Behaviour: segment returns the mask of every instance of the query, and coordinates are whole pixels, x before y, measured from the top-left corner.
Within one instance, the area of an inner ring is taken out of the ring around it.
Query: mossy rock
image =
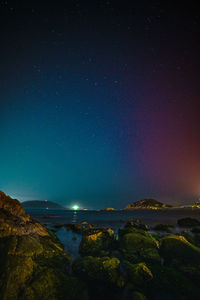
[[[199,299],[199,295],[200,291],[199,287],[193,283],[193,281],[189,279],[183,274],[178,270],[172,267],[155,265],[152,267],[153,279],[147,284],[147,288],[148,294],[149,299],[156,300],[162,299],[167,300],[174,300],[178,299],[185,300],[191,299],[194,300]]]
[[[177,223],[180,227],[191,227],[200,226],[200,221],[196,219],[188,217],[187,218],[183,218],[178,220]]]
[[[132,233],[136,233],[140,234],[144,236],[150,237],[151,235],[146,231],[142,229],[137,228],[129,226],[130,227],[126,227],[118,230],[119,237],[121,237],[125,235],[125,234]]]
[[[23,292],[20,296],[20,300],[50,300],[48,299],[57,300],[82,300],[87,299],[87,287],[78,279],[71,276],[67,276],[63,277],[63,274],[57,273],[56,274],[54,270],[48,269],[46,272],[39,274],[30,282],[28,286]],[[62,277],[62,282],[61,280]]]
[[[162,231],[170,233],[174,227],[173,225],[165,224],[156,224],[158,225],[154,226],[153,230],[158,231]]]
[[[195,245],[195,239],[194,235],[187,231],[182,231],[180,235],[184,236],[189,243],[190,241],[190,243]]]
[[[119,259],[115,258],[104,257],[100,258],[101,257],[95,257],[89,256],[87,257],[80,258],[76,260],[75,260],[72,266],[73,274],[83,280],[90,283],[91,282],[95,283],[96,285],[100,285],[111,286],[117,288],[122,288],[124,285],[124,279],[120,271],[120,263]]]
[[[125,228],[134,228],[143,230],[147,231],[148,229],[148,225],[141,223],[141,221],[139,220],[135,220],[137,221],[128,221],[125,226]]]
[[[31,278],[33,271],[34,267],[34,263],[31,257],[9,256],[4,266],[3,271],[1,268],[1,273],[0,277],[2,283],[0,288],[1,294],[0,300],[1,299],[17,300],[18,298],[19,293],[26,288],[26,282]]]
[[[69,260],[69,256],[63,252],[63,250],[59,243],[55,243],[50,237],[40,237],[37,235],[27,235],[19,236],[8,236],[0,239],[0,261],[1,265],[0,280],[0,299],[18,300],[19,299],[32,299],[36,300],[41,299],[61,299],[57,297],[59,292],[58,285],[63,286],[66,276],[66,272]],[[29,296],[22,296],[26,294],[29,293]]]
[[[120,237],[119,246],[119,248],[121,252],[121,257],[122,261],[126,261],[126,260],[134,264],[142,262],[150,263],[160,263],[161,259],[158,251],[158,247],[159,243],[156,239],[152,238],[150,234],[141,234],[137,232],[135,233],[128,233]]]
[[[120,248],[125,250],[128,251],[140,251],[149,248],[153,248],[157,249],[158,245],[157,241],[152,238],[153,237],[143,235],[139,233],[127,233],[120,238]]]
[[[200,249],[189,242],[187,241],[185,237],[176,235],[170,235],[161,239],[160,252],[161,254],[168,263],[172,262],[174,259],[180,261],[184,263],[196,263],[200,264]]]
[[[131,300],[146,300],[147,299],[145,295],[140,292],[136,291],[134,291],[133,293],[132,291]]]
[[[181,265],[180,267],[179,265],[179,270],[188,278],[189,278],[198,285],[199,285],[200,279],[200,269],[198,265],[197,266],[193,265]]]
[[[112,250],[114,243],[114,231],[111,229],[107,229],[103,230],[100,230],[93,234],[83,236],[80,245],[80,254],[83,256],[103,256],[108,255],[111,250]]]
[[[146,248],[148,249],[144,249],[140,251],[139,255],[141,260],[147,263],[152,264],[160,264],[161,262],[161,258],[157,249],[153,248]]]
[[[130,262],[125,262],[124,265],[123,265],[127,273],[128,279],[128,281],[137,287],[145,287],[148,281],[151,281],[153,277],[153,275],[151,271],[144,262],[142,263],[134,264],[128,263]]]

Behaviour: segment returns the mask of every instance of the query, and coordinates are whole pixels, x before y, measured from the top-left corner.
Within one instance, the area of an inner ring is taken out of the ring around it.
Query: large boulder
[[[120,248],[129,251],[141,251],[142,249],[155,248],[156,250],[157,246],[157,242],[153,239],[151,237],[145,236],[139,233],[128,233],[124,235],[123,235],[121,239],[120,240]]]
[[[124,279],[120,271],[120,263],[119,259],[115,258],[103,257],[98,257],[86,256],[88,257],[84,257],[76,259],[73,264],[72,267],[73,272],[76,276],[85,281],[93,284],[107,286],[111,287],[122,288],[124,285]]]
[[[199,298],[200,289],[198,287],[198,283],[196,286],[193,281],[189,279],[176,268],[159,265],[153,265],[152,269],[153,276],[152,280],[147,283],[147,289],[148,299],[153,299],[158,300],[162,299],[169,300],[174,300],[179,299],[184,300],[191,299],[195,300]]]
[[[19,201],[12,199],[1,192],[0,197],[0,300],[16,300],[20,299],[25,300],[65,299],[82,300],[83,296],[84,286],[77,279],[69,277],[68,270],[70,258],[63,250],[62,246],[57,239],[55,235],[40,224],[32,220],[25,212]]]
[[[32,220],[28,214],[26,214],[23,207],[19,201],[8,196],[0,190],[0,237],[2,237],[12,235],[22,235],[37,234],[41,236],[48,236],[48,232],[47,229],[38,222],[34,220]]]
[[[122,259],[130,261],[132,263],[146,262],[147,263],[160,263],[161,258],[160,257],[158,251],[158,242],[149,235],[148,232],[139,230],[139,231],[133,228],[132,229],[128,228],[130,232],[124,234],[124,232],[120,232],[119,246],[122,254]],[[128,230],[124,229],[125,232]]]
[[[142,287],[144,288],[147,283],[148,282],[153,279],[153,275],[151,271],[147,266],[145,263],[132,264],[128,262],[124,262],[124,267],[127,273],[128,279],[128,281],[137,287]]]
[[[85,235],[83,235],[82,240],[80,246],[80,254],[83,256],[104,256],[109,255],[109,254],[112,249],[112,248],[114,241],[114,231],[111,229],[94,229],[91,234]]]
[[[25,213],[25,211],[23,207],[17,199],[12,199],[11,197],[7,195],[2,191],[0,191],[0,209],[4,211],[5,213],[10,214],[11,214],[16,217],[19,218],[24,221],[28,221],[30,220],[30,216],[29,215]]]
[[[187,241],[187,240],[184,236],[174,235],[170,235],[161,239],[160,250],[161,256],[163,256],[166,262],[173,262],[174,260],[181,261],[184,263],[196,263],[200,264],[200,248],[199,248]]]

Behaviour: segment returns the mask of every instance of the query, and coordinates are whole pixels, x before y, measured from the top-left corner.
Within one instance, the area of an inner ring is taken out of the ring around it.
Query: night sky
[[[35,199],[42,200],[47,199],[68,206],[75,202],[86,208],[98,208],[109,207],[122,208],[129,203],[147,197],[152,197],[171,204],[193,203],[200,195],[200,112],[199,105],[200,85],[199,81],[200,59],[200,42],[198,30],[200,23],[199,10],[189,2],[184,6],[182,1],[178,7],[171,1],[74,1],[65,1],[65,5],[59,1],[43,2],[43,6],[35,1],[8,1],[0,1],[0,185],[0,189],[21,201]]]

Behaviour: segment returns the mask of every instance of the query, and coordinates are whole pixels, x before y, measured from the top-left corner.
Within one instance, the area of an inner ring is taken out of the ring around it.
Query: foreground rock
[[[55,235],[37,222],[33,221],[25,212],[20,203],[16,200],[12,199],[1,192],[0,195],[0,299],[11,300],[25,299],[29,300],[56,299],[83,299],[81,290],[85,289],[78,280],[68,276],[67,270],[69,265],[70,258],[63,250],[62,246],[58,241]]]
[[[86,281],[90,281],[106,285],[112,287],[122,288],[124,285],[124,279],[120,271],[120,263],[119,259],[115,258],[103,257],[102,258],[98,257],[86,256],[87,257],[80,258],[74,261],[72,268],[75,275],[76,275]]]
[[[147,231],[133,227],[128,226],[130,227],[126,227],[123,229],[119,230],[119,246],[123,261],[126,260],[130,262],[135,264],[136,263],[144,262],[151,263],[160,263],[161,259],[158,250],[158,241],[155,240]]]
[[[114,231],[111,229],[94,229],[88,232],[90,233],[86,235],[83,235],[82,240],[80,246],[80,254],[83,256],[90,256],[88,255],[95,256],[105,256],[109,255],[112,249],[114,242]]]
[[[188,242],[184,236],[173,235],[169,235],[161,239],[160,250],[161,253],[164,258],[167,262],[173,262],[174,260],[178,261],[182,261],[184,263],[198,263],[200,266],[200,249],[189,242]]]

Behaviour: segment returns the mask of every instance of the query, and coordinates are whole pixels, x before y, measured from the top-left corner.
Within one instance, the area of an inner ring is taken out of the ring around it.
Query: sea
[[[175,226],[175,231],[179,232],[185,229],[177,227],[177,220],[182,218],[189,217],[197,219],[200,221],[200,209],[196,208],[165,209],[157,210],[148,210],[144,209],[130,210],[102,211],[98,210],[69,210],[49,209],[25,208],[26,212],[30,214],[32,218],[38,221],[49,228],[54,229],[56,224],[76,223],[78,224],[85,221],[98,227],[112,228],[115,232],[116,236],[119,228],[123,228],[127,221],[138,220],[146,224],[150,227],[150,232],[153,233],[153,227],[157,224],[171,224]],[[82,236],[71,231],[67,231],[65,226],[61,226],[55,233],[63,245],[66,252],[71,255],[72,259],[79,258],[79,248]],[[185,230],[189,230],[186,227]]]

